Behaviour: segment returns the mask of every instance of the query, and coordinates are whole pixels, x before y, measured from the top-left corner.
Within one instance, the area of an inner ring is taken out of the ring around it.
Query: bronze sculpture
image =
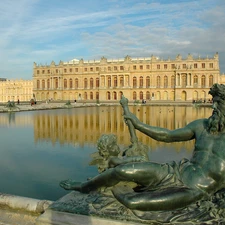
[[[69,180],[60,182],[60,186],[68,190],[75,190],[83,193],[87,193],[97,190],[102,187],[113,187],[112,190],[114,196],[118,201],[131,210],[150,211],[164,211],[175,210],[187,207],[191,204],[208,198],[215,193],[225,187],[225,98],[225,85],[221,84],[214,84],[210,89],[209,93],[213,98],[213,111],[211,116],[207,119],[200,119],[192,122],[183,128],[172,130],[151,126],[143,123],[133,114],[129,112],[127,99],[123,97],[120,102],[124,109],[125,114],[124,117],[127,122],[132,123],[133,127],[152,138],[159,141],[168,142],[174,142],[187,141],[195,139],[195,145],[191,159],[185,159],[179,162],[161,164],[149,161],[143,162],[132,162],[116,166],[107,170],[91,179],[81,183]],[[137,184],[134,188],[128,185],[122,188],[116,185],[121,181],[128,181]]]

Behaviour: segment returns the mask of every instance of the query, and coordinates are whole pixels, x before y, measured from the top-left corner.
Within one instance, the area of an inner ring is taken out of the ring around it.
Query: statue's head
[[[99,153],[104,159],[108,159],[111,156],[118,156],[120,152],[120,149],[117,143],[117,139],[116,135],[112,134],[104,134],[98,139],[97,144],[97,146]]]
[[[211,133],[216,133],[224,130],[225,126],[225,85],[215,83],[210,89],[209,94],[211,94],[213,98],[213,113],[211,117],[209,119],[209,129]]]

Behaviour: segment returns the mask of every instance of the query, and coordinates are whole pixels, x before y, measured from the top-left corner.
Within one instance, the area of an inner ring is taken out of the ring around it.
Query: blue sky
[[[116,58],[123,58],[127,55],[134,57],[149,57],[153,55],[166,59],[169,57],[173,60],[177,54],[181,54],[185,59],[189,53],[196,57],[213,57],[216,52],[219,52],[221,73],[225,73],[225,0],[219,0],[131,0],[37,0],[2,0],[0,4],[0,76],[9,79],[32,79],[33,67],[33,62],[44,65],[49,64],[54,60],[57,65],[61,59],[63,61],[68,61],[75,58],[84,60],[99,59],[103,56],[109,59]]]

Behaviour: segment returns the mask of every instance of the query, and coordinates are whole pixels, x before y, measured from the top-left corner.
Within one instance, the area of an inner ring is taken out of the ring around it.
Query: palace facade
[[[119,100],[123,93],[129,100],[157,100],[188,101],[211,98],[208,92],[213,83],[220,82],[219,56],[217,52],[212,58],[194,58],[190,53],[184,60],[180,54],[174,60],[170,59],[165,60],[152,56],[148,58],[132,58],[128,56],[122,59],[108,59],[103,57],[99,60],[92,60],[86,61],[82,59],[65,62],[60,61],[57,66],[54,61],[49,65],[38,65],[34,62],[33,71],[33,91],[37,101],[49,99],[58,100],[77,100],[98,101]]]
[[[17,102],[19,99],[20,103],[22,101],[30,101],[33,96],[33,80],[16,80],[0,79],[0,102],[5,102],[12,101]]]

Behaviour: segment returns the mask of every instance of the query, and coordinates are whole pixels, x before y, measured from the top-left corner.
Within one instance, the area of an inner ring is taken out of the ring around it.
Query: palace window
[[[67,69],[64,69],[64,73],[68,72],[67,71]]]
[[[140,100],[143,100],[143,92],[141,90],[140,95]]]
[[[87,72],[87,68],[84,68],[84,71]]]
[[[202,68],[205,68],[205,63],[202,63]]]
[[[157,64],[157,69],[160,69],[160,64]]]
[[[108,70],[109,71],[111,71],[111,67],[109,65]]]
[[[150,92],[148,90],[146,93],[146,99],[149,100],[150,100]]]
[[[64,79],[64,88],[67,88],[67,79]]]
[[[96,67],[96,71],[99,71],[99,67]]]
[[[72,68],[70,68],[70,74],[72,72]]]
[[[75,81],[75,88],[77,89],[79,86],[78,78],[76,78]]]
[[[136,100],[137,99],[137,95],[135,91],[133,93],[133,100]]]
[[[213,68],[213,63],[209,63],[209,68]]]
[[[146,65],[146,69],[150,69],[150,66],[148,65]]]
[[[182,66],[183,69],[186,69],[187,67],[186,63],[185,65],[184,63]]]
[[[124,67],[122,66],[120,66],[120,70],[124,70]]]
[[[39,74],[39,70],[37,70],[37,74]]]
[[[198,67],[197,63],[194,63],[194,68],[197,69]]]
[[[108,87],[111,87],[111,77],[109,76],[108,75],[107,82]]]
[[[75,68],[75,72],[78,72],[78,68]]]
[[[167,69],[167,64],[164,64],[164,69]]]
[[[98,89],[99,85],[99,78],[96,78],[96,86]]]
[[[167,88],[168,86],[168,77],[166,76],[164,76],[164,88]]]
[[[136,88],[137,86],[137,78],[135,77],[133,77],[133,87]]]
[[[56,73],[58,73],[58,69],[56,69]]]
[[[123,87],[124,85],[124,79],[121,75],[120,80],[120,87]]]
[[[72,77],[71,79],[70,77],[69,84],[69,88],[72,89],[73,87]]]
[[[48,74],[50,74],[50,70],[48,70]]]
[[[58,86],[58,78],[56,78],[55,81],[55,87],[57,90]]]
[[[90,67],[90,71],[93,71],[93,67]]]
[[[114,66],[114,71],[117,71],[117,66]]]
[[[91,78],[90,81],[90,88],[93,88],[93,78]]]
[[[41,81],[37,80],[37,89],[40,89],[40,82]]]
[[[136,70],[136,65],[134,65],[133,68],[133,70]]]
[[[117,77],[115,76],[113,80],[113,86],[116,87],[117,87]]]
[[[206,85],[206,79],[205,75],[202,75],[201,80],[201,86],[203,89]]]
[[[93,100],[93,92],[90,92],[90,99]],[[91,121],[93,121],[92,119]]]
[[[46,73],[45,72],[45,70],[42,70],[42,74]]]
[[[175,64],[171,64],[171,69],[175,69]]]
[[[149,88],[150,86],[150,77],[148,75],[146,78],[146,87]]]
[[[140,65],[140,70],[143,70],[143,65]]]
[[[47,89],[51,88],[50,87],[50,79],[48,79],[47,82]]]
[[[85,78],[84,81],[84,88],[87,89],[88,83],[87,78]]]
[[[210,75],[209,78],[209,86],[211,87],[213,84],[213,75]]]
[[[142,89],[143,85],[143,77],[141,76],[139,81],[140,83],[140,85],[139,85]]]
[[[160,82],[160,76],[157,76],[157,84],[156,85],[158,89],[161,85]]]

